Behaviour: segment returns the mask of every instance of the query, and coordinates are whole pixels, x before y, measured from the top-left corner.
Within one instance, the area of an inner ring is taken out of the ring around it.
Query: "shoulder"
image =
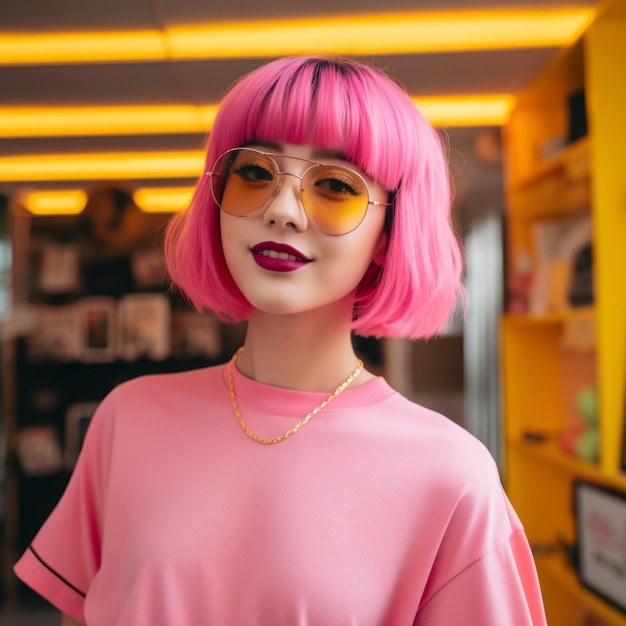
[[[117,403],[139,398],[143,400],[153,399],[158,401],[166,397],[170,398],[175,397],[191,396],[195,393],[205,395],[223,387],[223,383],[221,375],[222,365],[215,366],[171,373],[151,374],[139,376],[121,383],[113,389],[104,401]]]
[[[413,516],[422,537],[427,535],[432,540],[429,548],[438,573],[433,579],[433,588],[438,588],[475,561],[487,555],[521,529],[521,525],[505,494],[496,461],[484,444],[471,433],[442,414],[415,403],[396,393],[377,404],[363,409],[368,417],[362,424],[368,429],[368,457],[375,460],[374,467],[402,498],[408,514]],[[424,559],[427,549],[420,542],[420,558]],[[426,530],[419,525],[422,521],[427,524]]]
[[[188,419],[195,419],[202,410],[205,414],[215,397],[228,397],[221,374],[222,366],[218,366],[173,373],[143,375],[120,383],[101,401],[91,421],[89,428],[93,436],[97,433],[103,435],[108,431],[126,431],[132,429],[149,428],[144,433],[153,433],[166,423],[175,422],[179,424]]]
[[[397,393],[388,399],[384,420],[386,428],[404,441],[422,456],[436,475],[459,479],[464,485],[473,478],[482,479],[497,476],[498,472],[493,456],[481,441],[466,429],[442,414],[412,401]]]
[[[502,522],[511,521],[517,527],[516,517],[510,517],[510,506],[504,493],[498,466],[492,454],[480,440],[467,430],[440,413],[424,407],[396,394],[390,401],[384,420],[390,443],[389,448],[393,454],[402,454],[409,464],[419,476],[420,485],[428,490],[440,513],[461,520],[461,525],[497,511],[502,515]]]

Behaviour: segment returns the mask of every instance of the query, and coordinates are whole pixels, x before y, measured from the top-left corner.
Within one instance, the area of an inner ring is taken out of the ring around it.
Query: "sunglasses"
[[[211,179],[212,195],[218,207],[230,215],[240,217],[250,216],[260,210],[275,196],[279,188],[279,176],[286,175],[299,179],[302,204],[310,221],[322,232],[332,235],[344,235],[356,229],[363,220],[370,205],[389,207],[391,203],[378,202],[370,199],[368,186],[362,175],[350,168],[340,165],[326,164],[299,158],[267,153],[251,148],[236,148],[224,152],[216,161],[212,171],[206,173]],[[292,159],[312,164],[301,175],[282,171],[273,157]]]

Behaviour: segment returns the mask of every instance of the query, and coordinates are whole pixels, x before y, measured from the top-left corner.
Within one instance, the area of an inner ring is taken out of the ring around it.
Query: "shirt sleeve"
[[[478,624],[506,624],[512,626],[546,626],[546,619],[534,562],[527,540],[522,530],[518,530],[485,556],[470,565],[437,591],[419,611],[413,626],[425,626],[435,624],[439,626],[474,626]]]
[[[17,577],[60,610],[84,624],[84,603],[88,589],[100,566],[103,506],[106,489],[106,451],[109,437],[103,434],[105,417],[110,411],[111,399],[105,399],[92,418],[78,461],[67,486],[57,505],[13,569]]]
[[[416,614],[413,625],[462,626],[491,625],[524,626],[545,626],[546,620],[534,559],[521,522],[502,487],[497,467],[492,457],[481,445],[473,444],[455,455],[448,464],[448,474],[439,492],[448,504],[443,510],[446,519],[437,518],[437,527],[442,529],[428,581]]]

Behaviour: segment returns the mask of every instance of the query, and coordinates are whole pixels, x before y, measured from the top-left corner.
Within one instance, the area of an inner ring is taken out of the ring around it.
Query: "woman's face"
[[[357,168],[326,151],[320,151],[308,144],[260,144],[249,147],[272,154],[281,171],[297,176],[279,175],[279,186],[271,199],[258,211],[245,217],[234,216],[220,210],[221,237],[226,263],[236,283],[249,302],[259,311],[275,314],[292,314],[308,311],[354,297],[354,292],[374,257],[378,244],[383,245],[383,229],[386,206],[369,205],[362,222],[352,231],[342,235],[331,235],[321,231],[310,220],[302,204],[299,178],[311,164],[301,159],[346,166],[358,172]],[[360,172],[368,185],[370,200],[386,203],[388,194],[381,186]],[[334,179],[331,183],[321,182],[324,187],[338,184]],[[255,170],[247,175],[256,179],[259,173]],[[222,204],[226,202],[227,188]]]

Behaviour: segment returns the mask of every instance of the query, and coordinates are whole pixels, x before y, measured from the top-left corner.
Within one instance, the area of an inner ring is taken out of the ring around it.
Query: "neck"
[[[353,350],[349,325],[344,316],[338,316],[337,312],[322,309],[293,315],[272,315],[255,311],[249,320],[243,352],[237,362],[238,369],[247,376],[257,381],[276,386],[303,391],[332,392],[356,366],[357,358]],[[351,386],[358,386],[373,377],[365,370]]]

